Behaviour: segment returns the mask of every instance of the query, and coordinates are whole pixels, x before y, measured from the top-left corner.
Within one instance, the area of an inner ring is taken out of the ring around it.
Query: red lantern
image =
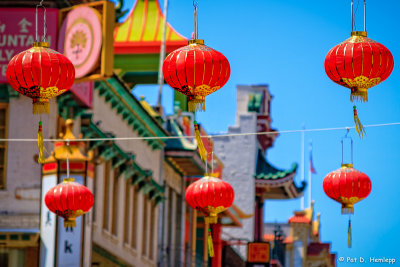
[[[33,114],[49,113],[49,99],[57,96],[68,90],[73,84],[75,77],[75,68],[69,59],[63,55],[49,48],[47,42],[34,42],[33,47],[14,56],[9,63],[6,72],[8,82],[16,91],[33,99]]]
[[[210,94],[218,90],[224,86],[230,77],[230,66],[228,61],[223,54],[205,45],[203,40],[195,39],[189,41],[189,45],[178,49],[169,54],[164,61],[163,66],[163,73],[165,80],[170,86],[188,97],[188,111],[205,110],[205,97]]]
[[[371,190],[371,182],[368,176],[364,173],[352,168],[352,164],[344,164],[342,168],[339,169],[328,174],[324,179],[323,184],[323,188],[328,197],[342,204],[342,214],[353,214],[354,210],[353,205],[358,202],[365,198],[370,194]]]
[[[221,212],[227,209],[232,205],[234,198],[234,193],[233,189],[230,184],[223,181],[221,179],[209,176],[206,176],[201,179],[191,184],[186,190],[185,197],[187,202],[191,207],[201,211],[206,215],[205,220],[206,224],[210,224],[217,223],[218,215]],[[210,257],[214,257],[213,243],[211,234],[211,230],[209,227],[208,232],[208,249]]]
[[[78,183],[74,182],[74,178],[65,178],[63,182],[50,189],[46,194],[44,200],[46,205],[50,211],[63,218],[64,218],[64,227],[75,227],[76,223],[75,219],[80,216],[88,212],[91,208],[93,206],[94,200],[93,194],[91,192],[88,188]]]
[[[49,48],[48,42],[34,42],[33,47],[14,56],[8,64],[6,73],[7,79],[12,88],[20,93],[33,99],[33,114],[49,113],[49,99],[57,96],[68,90],[73,84],[75,77],[75,68],[69,59],[63,55]],[[39,120],[38,141],[39,155],[38,162],[43,164],[45,159],[42,130],[42,122]]]
[[[209,176],[206,176],[201,179],[189,185],[189,186],[186,190],[185,197],[187,202],[191,207],[201,211],[205,214],[205,218],[208,223],[217,223],[217,214],[227,209],[232,205],[234,198],[234,193],[233,189],[230,184],[218,178],[213,177]]]
[[[368,101],[368,95],[367,90],[387,79],[390,75],[394,66],[394,61],[391,52],[383,45],[367,37],[366,31],[356,31],[351,33],[351,37],[345,41],[337,45],[330,50],[325,59],[325,69],[326,73],[331,80],[338,84],[351,89],[351,93],[350,97],[351,101],[357,100]]]
[[[342,204],[342,214],[354,214],[354,209],[353,205],[367,197],[371,191],[371,182],[369,178],[366,174],[354,169],[352,164],[342,164],[342,168],[339,169],[328,174],[324,179],[323,184],[323,188],[328,197]],[[351,221],[349,217],[348,232],[348,247],[351,247],[352,243],[351,225]]]
[[[368,101],[368,89],[380,83],[389,77],[394,67],[394,61],[391,52],[383,45],[367,37],[367,31],[353,31],[350,38],[332,48],[328,53],[325,59],[325,69],[326,73],[331,80],[338,84],[351,89],[350,101],[359,100],[363,102]],[[353,111],[356,131],[360,137],[363,137],[365,130],[358,117],[356,106],[354,104]]]

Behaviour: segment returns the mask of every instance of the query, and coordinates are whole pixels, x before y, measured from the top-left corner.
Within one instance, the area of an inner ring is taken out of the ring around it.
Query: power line
[[[230,137],[241,136],[264,135],[271,135],[291,133],[312,132],[330,131],[343,130],[354,129],[356,126],[352,126],[348,127],[336,127],[328,128],[306,129],[275,131],[249,133],[222,134],[204,135],[200,137],[207,138],[215,138]],[[79,138],[73,140],[75,141],[118,141],[141,140],[165,140],[187,138],[197,138],[194,136],[167,136],[163,137],[117,137],[95,138]],[[37,138],[26,139],[20,138],[1,138],[0,142],[37,142]],[[364,125],[364,128],[380,127],[389,126],[393,126],[400,125],[400,122],[395,122],[391,123],[386,123],[378,124]],[[69,141],[66,139],[44,139],[43,142],[64,142]]]

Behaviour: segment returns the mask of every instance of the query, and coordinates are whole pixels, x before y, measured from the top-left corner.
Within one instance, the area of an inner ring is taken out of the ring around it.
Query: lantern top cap
[[[75,182],[74,181],[76,180],[74,178],[68,177],[69,178],[65,178],[63,179],[63,183]]]
[[[33,47],[43,47],[47,48],[49,47],[49,43],[47,42],[34,42],[33,45]]]
[[[188,43],[189,45],[193,44],[197,44],[204,45],[204,40],[202,39],[191,39],[193,40],[189,40]]]
[[[343,164],[342,163],[341,168],[345,169],[346,168],[353,168],[353,164],[351,163],[347,163],[349,164]]]
[[[367,37],[367,32],[365,31],[353,31],[352,33],[351,31],[351,36],[356,36]]]

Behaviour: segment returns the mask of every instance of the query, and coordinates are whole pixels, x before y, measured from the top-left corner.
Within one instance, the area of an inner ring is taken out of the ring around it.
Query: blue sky
[[[272,104],[273,127],[279,130],[300,129],[303,122],[308,129],[316,128],[353,126],[352,105],[349,101],[349,90],[334,83],[326,76],[323,65],[326,54],[332,47],[348,38],[351,30],[350,9],[350,0],[299,1],[295,0],[214,1],[210,0],[199,0],[199,37],[206,40],[206,44],[223,53],[230,62],[232,71],[230,80],[225,87],[207,98],[207,112],[198,115],[198,119],[209,132],[226,132],[228,125],[235,125],[236,99],[236,84],[269,84],[271,93],[274,97]],[[322,240],[332,242],[333,251],[344,257],[378,257],[395,258],[400,264],[400,256],[397,245],[400,235],[400,217],[398,164],[400,160],[400,125],[377,128],[369,128],[365,139],[361,140],[351,131],[354,141],[354,167],[368,174],[372,181],[372,191],[369,197],[355,206],[355,214],[352,218],[353,234],[353,248],[347,248],[347,223],[348,217],[340,214],[340,205],[327,197],[322,190],[322,181],[326,174],[340,167],[341,153],[340,141],[345,131],[306,133],[306,143],[312,138],[314,148],[313,155],[314,165],[318,173],[313,176],[312,189],[316,211],[322,213]],[[400,122],[400,89],[400,71],[397,64],[400,54],[399,20],[400,2],[395,0],[381,1],[367,1],[367,28],[369,37],[383,44],[391,50],[395,60],[395,68],[387,80],[369,91],[369,103],[357,104],[361,121],[365,124]],[[289,168],[292,162],[300,162],[300,133],[290,134],[281,134],[277,139],[273,148],[268,150],[268,160],[279,168]],[[190,37],[193,30],[193,9],[191,1],[169,0],[168,20],[177,31],[185,36]],[[265,205],[265,221],[285,222],[300,205],[300,200],[284,201],[267,201]],[[157,86],[140,86],[133,92],[138,95],[145,94],[151,105],[156,103]],[[167,112],[172,112],[172,89],[165,85],[163,100]],[[362,29],[362,0],[356,19],[358,30]],[[134,0],[125,3],[129,6]],[[300,174],[295,178],[300,181]]]

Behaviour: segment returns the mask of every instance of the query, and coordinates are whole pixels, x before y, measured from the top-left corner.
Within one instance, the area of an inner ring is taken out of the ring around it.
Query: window
[[[131,196],[132,200],[132,207],[130,208],[131,214],[131,238],[130,242],[131,247],[136,249],[137,245],[137,237],[136,233],[137,227],[137,221],[136,223],[137,217],[137,200],[138,192],[136,187],[132,187],[132,192]]]
[[[154,234],[155,230],[152,229],[157,229],[157,227],[155,217],[155,205],[153,200],[150,204],[150,228],[151,226],[149,241],[149,257],[150,259],[154,259],[153,255],[154,239]]]
[[[5,189],[6,187],[6,175],[7,153],[7,142],[0,142],[0,189]],[[8,134],[8,104],[6,103],[0,103],[0,138],[7,138]]]
[[[131,187],[130,182],[131,184],[131,179],[127,179],[125,183],[124,206],[124,243],[129,244],[129,224],[131,216],[130,217],[130,213],[131,207],[130,209],[131,191]]]
[[[105,164],[104,171],[104,195],[103,200],[104,198],[103,207],[103,229],[107,230],[109,229],[110,205],[111,204],[109,200],[110,188],[110,177],[111,161],[107,161]]]
[[[118,185],[119,178],[118,180],[119,174],[119,169],[117,168],[115,168],[113,172],[113,184],[112,207],[112,219],[111,217],[112,222],[112,226],[111,233],[115,236],[117,236],[117,228],[118,220],[117,222],[118,210],[118,197],[119,195],[118,188],[119,190]]]
[[[147,256],[148,254],[147,246],[148,234],[147,236],[148,228],[148,206],[148,197],[146,194],[143,199],[143,222],[142,241],[142,255]]]

